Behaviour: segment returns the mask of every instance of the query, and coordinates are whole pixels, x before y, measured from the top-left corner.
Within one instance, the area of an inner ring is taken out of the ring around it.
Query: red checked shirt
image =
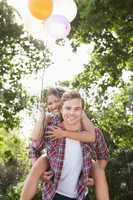
[[[52,200],[56,192],[57,187],[60,180],[60,178],[62,170],[64,158],[65,148],[65,139],[51,140],[47,138],[43,139],[40,142],[40,144],[38,140],[38,144],[34,142],[32,145],[31,149],[31,157],[37,156],[37,154],[32,152],[35,152],[35,148],[36,149],[38,153],[44,146],[47,150],[47,154],[49,161],[50,166],[53,171],[54,175],[53,180],[45,184],[42,195],[42,199],[45,200]],[[92,153],[94,152],[99,160],[107,160],[108,158],[108,149],[106,143],[102,134],[100,130],[99,129],[95,129],[96,139],[96,141],[90,145],[89,143],[81,143],[82,152],[83,158],[83,164],[80,176],[77,185],[77,200],[84,200],[87,186],[87,178],[88,178],[90,174],[90,170],[92,166],[91,157],[92,159]],[[56,119],[54,122],[54,126],[56,124],[55,123]]]

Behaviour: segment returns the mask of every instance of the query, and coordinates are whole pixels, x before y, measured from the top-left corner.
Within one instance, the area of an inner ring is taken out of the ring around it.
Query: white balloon
[[[44,29],[50,37],[57,39],[64,38],[69,34],[71,27],[69,22],[66,17],[65,17],[61,15],[52,15],[52,16],[45,20],[44,19],[43,25],[44,23]]]
[[[52,15],[61,15],[65,16],[68,20],[69,22],[74,21],[72,20],[76,17],[77,11],[77,7],[75,2],[73,1],[75,0],[53,0],[53,10]]]

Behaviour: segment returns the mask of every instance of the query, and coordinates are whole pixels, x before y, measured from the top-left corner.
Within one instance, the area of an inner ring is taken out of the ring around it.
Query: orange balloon
[[[38,19],[43,20],[50,16],[50,15],[52,11],[52,0],[29,0],[29,9],[32,15]]]

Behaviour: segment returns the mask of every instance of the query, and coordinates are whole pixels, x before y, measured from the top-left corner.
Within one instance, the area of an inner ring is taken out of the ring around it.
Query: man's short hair
[[[62,106],[64,102],[74,99],[80,99],[82,104],[82,108],[84,109],[84,101],[79,92],[75,91],[67,91],[69,92],[64,92],[64,94],[62,96],[61,100]]]

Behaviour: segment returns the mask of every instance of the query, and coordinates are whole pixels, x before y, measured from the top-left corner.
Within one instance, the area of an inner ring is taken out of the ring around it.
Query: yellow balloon
[[[51,15],[53,5],[52,4],[52,0],[29,0],[29,9],[32,15],[38,19],[43,20],[50,16],[50,13]]]

